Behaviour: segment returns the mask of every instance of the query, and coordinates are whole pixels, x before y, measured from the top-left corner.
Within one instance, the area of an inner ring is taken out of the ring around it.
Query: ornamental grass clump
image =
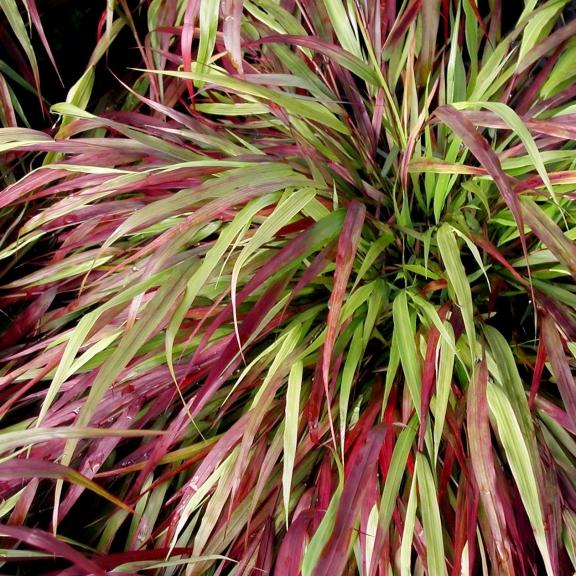
[[[514,15],[498,0],[486,11],[473,0],[384,2],[329,0],[151,0],[137,4],[108,2],[89,65],[62,103],[52,105],[53,129],[11,126],[0,130],[6,180],[0,195],[0,302],[1,526],[4,569],[24,574],[275,575],[279,576],[500,574],[565,576],[576,570],[576,287],[576,127],[576,20],[569,20],[569,0],[525,1]],[[142,63],[119,78],[106,76],[106,53],[118,34],[129,31]],[[104,77],[116,90],[94,98],[94,80]]]

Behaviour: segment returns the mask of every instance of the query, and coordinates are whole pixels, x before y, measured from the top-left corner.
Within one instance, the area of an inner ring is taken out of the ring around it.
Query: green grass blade
[[[393,303],[393,309],[394,331],[398,346],[400,360],[414,406],[419,418],[421,406],[420,400],[421,380],[421,376],[416,345],[414,324],[408,309],[407,295],[405,291],[401,291],[396,297]]]
[[[554,576],[546,539],[537,483],[531,464],[529,453],[523,437],[522,432],[510,403],[504,392],[496,386],[489,383],[487,390],[487,396],[491,411],[497,424],[499,435],[526,511],[530,520],[538,547],[544,560],[547,575]]]
[[[283,476],[282,480],[283,486],[283,499],[287,528],[289,519],[289,505],[293,472],[297,445],[300,410],[300,398],[303,374],[303,365],[301,361],[297,361],[290,370],[286,399],[284,430],[284,453]]]
[[[456,300],[461,310],[468,338],[468,341],[471,354],[475,354],[476,347],[475,344],[476,340],[473,313],[474,309],[470,287],[464,267],[459,256],[460,252],[456,239],[454,229],[449,224],[443,224],[439,229],[437,235],[438,247],[447,272],[449,282],[453,289],[456,296]]]
[[[442,524],[438,505],[437,492],[432,471],[427,460],[423,454],[418,454],[416,458],[416,468],[415,475],[418,481],[418,491],[420,496],[422,517],[425,539],[426,537],[427,561],[428,569],[430,574],[447,575],[443,538]]]

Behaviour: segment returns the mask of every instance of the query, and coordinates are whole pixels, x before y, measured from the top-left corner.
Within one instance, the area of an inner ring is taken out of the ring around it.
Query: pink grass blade
[[[261,44],[272,43],[286,43],[314,50],[333,60],[359,77],[366,82],[375,86],[379,86],[380,82],[377,75],[370,66],[365,63],[357,56],[345,50],[337,45],[329,43],[321,39],[316,37],[290,35],[266,36],[257,42]]]
[[[12,100],[12,96],[7,82],[4,75],[0,73],[0,120],[4,127],[16,127],[17,123],[16,114]]]
[[[45,33],[37,7],[36,0],[26,0],[26,7],[31,20],[38,34],[43,46],[56,73],[57,74],[61,84],[63,85],[63,81],[51,49]]]
[[[225,46],[231,57],[232,63],[239,73],[243,75],[243,67],[241,47],[241,31],[243,4],[243,0],[227,0],[225,3],[224,14],[223,33]]]
[[[516,73],[520,74],[524,72],[537,61],[550,52],[551,52],[559,45],[573,37],[576,33],[576,21],[574,20],[568,24],[558,29],[546,37],[541,41],[522,59],[517,68]]]
[[[440,0],[425,0],[422,5],[422,24],[423,30],[422,45],[419,57],[419,78],[421,85],[425,84],[431,72],[435,53],[436,43],[436,38],[438,33],[440,18]]]
[[[523,218],[519,202],[510,185],[510,179],[504,172],[497,156],[488,143],[475,129],[471,121],[461,112],[450,106],[442,106],[435,111],[435,115],[443,122],[447,124],[464,143],[493,178],[516,221],[521,232],[521,240],[525,242],[523,231]]]
[[[514,575],[515,571],[512,562],[512,551],[506,528],[506,524],[502,502],[497,492],[495,466],[489,420],[489,411],[486,390],[488,382],[487,360],[483,359],[476,367],[468,393],[467,410],[468,440],[473,471],[489,526],[494,539],[495,549],[490,551],[494,564],[500,566],[504,573]]]

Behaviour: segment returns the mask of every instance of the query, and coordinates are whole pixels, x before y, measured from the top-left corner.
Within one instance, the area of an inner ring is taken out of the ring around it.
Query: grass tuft
[[[0,147],[4,172],[0,203],[0,475],[2,562],[22,574],[305,575],[503,574],[565,576],[576,570],[576,317],[575,76],[566,69],[575,47],[567,0],[530,1],[516,16],[498,1],[487,15],[474,0],[394,2],[154,0],[107,2],[86,70],[68,90],[67,101],[52,105],[53,129],[22,128],[16,103],[0,66]],[[129,29],[141,61],[120,79],[108,76],[102,62],[123,26]],[[37,89],[40,75],[24,14],[15,0],[0,0],[0,8],[26,56]],[[22,3],[48,50],[34,1]],[[95,98],[97,82],[108,82],[115,88]]]

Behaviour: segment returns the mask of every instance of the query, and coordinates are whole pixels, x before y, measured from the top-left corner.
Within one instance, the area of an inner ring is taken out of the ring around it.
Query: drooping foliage
[[[570,20],[569,0],[526,1],[512,17],[498,0],[487,11],[474,0],[385,2],[330,0],[151,0],[136,5],[123,1],[105,3],[93,55],[65,101],[51,106],[55,127],[41,131],[17,121],[17,97],[0,76],[4,181],[0,196],[0,413],[2,418],[0,476],[2,553],[7,564],[29,574],[242,574],[311,575],[573,574],[576,566],[576,389],[573,375],[576,353],[576,149],[575,20]],[[0,6],[36,77],[33,54],[28,47],[25,8],[38,31],[41,17],[33,1],[0,0]],[[122,29],[130,30],[142,64],[122,77],[107,76],[106,53]],[[94,98],[94,80],[104,76],[114,89]]]

